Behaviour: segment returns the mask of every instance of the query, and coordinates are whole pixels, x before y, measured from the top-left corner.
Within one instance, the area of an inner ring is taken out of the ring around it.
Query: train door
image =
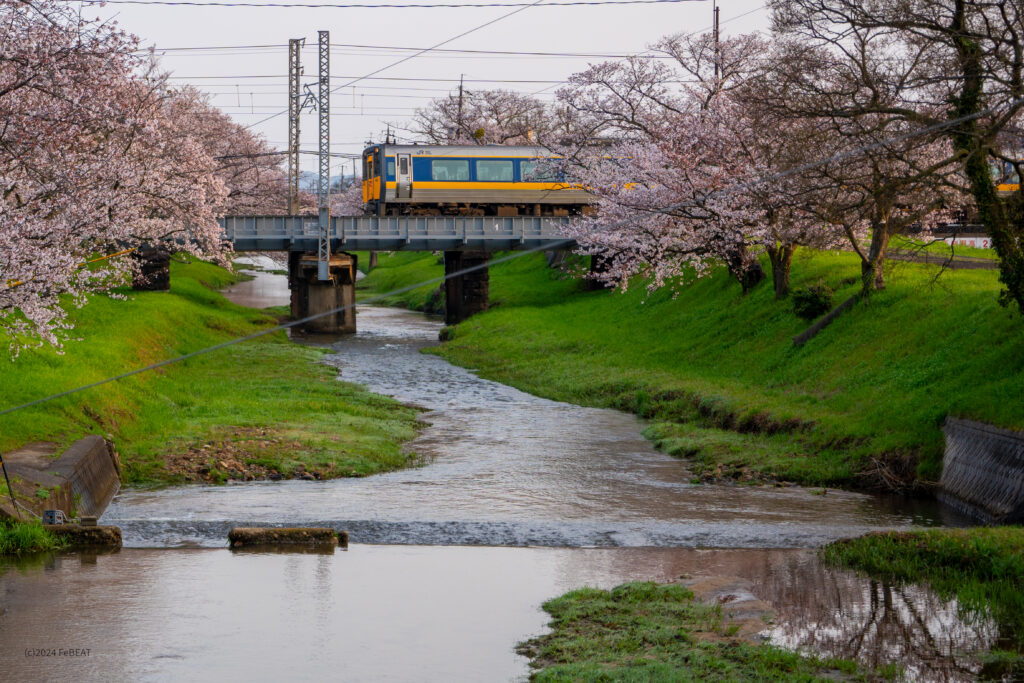
[[[411,159],[409,154],[399,154],[397,158],[396,187],[396,198],[410,199],[412,195],[412,182]]]

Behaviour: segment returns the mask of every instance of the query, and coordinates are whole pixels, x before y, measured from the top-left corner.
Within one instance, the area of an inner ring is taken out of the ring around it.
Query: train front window
[[[431,161],[431,176],[433,181],[469,181],[469,160],[435,159]]]
[[[479,160],[476,162],[477,180],[483,182],[513,182],[514,168],[512,160]]]

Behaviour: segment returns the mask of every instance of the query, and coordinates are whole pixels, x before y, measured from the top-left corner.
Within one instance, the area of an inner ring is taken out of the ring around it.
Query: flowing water
[[[773,642],[828,655],[851,656],[871,665],[900,660],[919,680],[969,679],[973,652],[984,651],[995,636],[991,622],[962,620],[955,606],[920,588],[886,586],[848,572],[821,567],[810,547],[865,531],[958,523],[938,506],[836,491],[824,494],[795,487],[694,486],[684,463],[658,452],[640,435],[642,424],[632,415],[548,401],[478,377],[419,349],[435,343],[441,322],[408,311],[360,307],[357,336],[304,341],[331,346],[325,361],[339,368],[341,378],[424,408],[425,431],[408,445],[428,463],[421,467],[362,479],[267,482],[122,491],[102,520],[122,527],[127,549],[118,554],[54,559],[50,564],[0,573],[0,658],[14,657],[26,677],[86,669],[107,678],[285,678],[361,680],[510,680],[526,675],[526,660],[512,652],[515,642],[542,632],[547,618],[538,607],[546,599],[581,585],[611,586],[629,579],[669,580],[683,574],[724,574],[753,580],[755,595],[772,603],[780,615],[766,633]],[[349,530],[353,548],[332,555],[256,554],[225,551],[227,530],[238,524],[328,525]],[[233,287],[228,296],[247,305],[278,305],[288,300],[283,276],[259,273],[256,280]],[[18,648],[62,645],[96,650],[85,659],[25,657]]]
[[[630,414],[549,401],[482,378],[419,350],[435,343],[441,323],[413,312],[363,306],[358,315],[359,334],[334,340],[316,339],[336,351],[324,361],[338,367],[342,378],[428,409],[422,419],[430,425],[408,447],[428,460],[428,466],[359,479],[249,483],[129,491],[118,496],[103,520],[123,527],[127,546],[224,546],[227,529],[236,524],[330,524],[349,530],[353,542],[446,545],[672,547],[812,547],[839,538],[874,530],[943,523],[943,511],[936,506],[839,491],[825,493],[798,487],[726,486],[693,485],[685,463],[658,452],[641,435],[642,423]]]

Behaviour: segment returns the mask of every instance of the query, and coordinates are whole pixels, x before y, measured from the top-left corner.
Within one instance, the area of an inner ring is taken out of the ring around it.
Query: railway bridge
[[[288,272],[292,317],[302,318],[337,309],[344,309],[310,322],[306,327],[309,331],[326,333],[355,332],[355,280],[357,261],[354,251],[443,251],[445,267],[446,324],[455,324],[487,308],[489,296],[489,272],[485,265],[493,252],[500,251],[570,247],[561,230],[569,218],[536,216],[395,216],[331,217],[328,230],[321,231],[319,218],[315,216],[228,216],[220,220],[227,239],[236,251],[288,251]],[[454,274],[474,266],[478,268],[468,273]]]

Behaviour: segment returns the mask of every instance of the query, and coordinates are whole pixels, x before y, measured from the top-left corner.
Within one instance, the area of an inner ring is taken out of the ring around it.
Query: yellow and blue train
[[[545,215],[564,216],[584,213],[592,197],[582,188],[569,182],[546,161],[555,158],[544,148],[529,146],[464,146],[379,144],[367,147],[363,153],[363,199],[371,213],[378,215]]]

